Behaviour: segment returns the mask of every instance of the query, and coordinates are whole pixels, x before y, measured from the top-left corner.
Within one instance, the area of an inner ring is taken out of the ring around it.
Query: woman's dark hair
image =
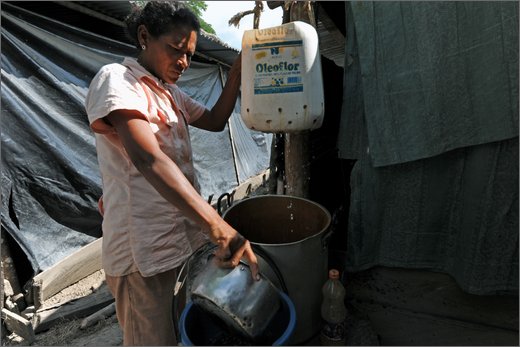
[[[125,20],[127,27],[127,33],[129,37],[135,44],[138,49],[141,49],[137,37],[137,29],[141,24],[145,25],[149,33],[154,37],[158,37],[170,31],[174,26],[178,26],[190,28],[200,34],[200,24],[198,19],[193,12],[180,3],[173,1],[150,1],[143,7],[135,7],[130,15]]]

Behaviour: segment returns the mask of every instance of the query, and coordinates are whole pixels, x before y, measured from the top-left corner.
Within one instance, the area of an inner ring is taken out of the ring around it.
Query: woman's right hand
[[[253,277],[256,281],[260,279],[258,267],[258,262],[256,256],[253,251],[250,242],[222,219],[218,224],[212,227],[210,231],[210,237],[212,240],[218,247],[215,253],[219,265],[223,267],[232,268],[238,265],[241,259],[244,258],[247,262],[250,268]]]

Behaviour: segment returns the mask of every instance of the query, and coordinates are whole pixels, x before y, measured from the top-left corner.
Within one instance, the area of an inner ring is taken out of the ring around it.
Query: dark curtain
[[[376,265],[427,269],[449,273],[466,292],[477,294],[518,293],[518,2],[349,2],[346,10],[347,30],[343,107],[338,144],[341,158],[357,160],[352,172],[346,258],[346,268],[351,271],[359,271]]]

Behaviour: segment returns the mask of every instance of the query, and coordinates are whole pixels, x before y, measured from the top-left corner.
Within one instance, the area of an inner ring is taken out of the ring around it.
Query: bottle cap
[[[329,272],[329,278],[332,279],[339,279],[339,271],[335,269],[330,269]]]

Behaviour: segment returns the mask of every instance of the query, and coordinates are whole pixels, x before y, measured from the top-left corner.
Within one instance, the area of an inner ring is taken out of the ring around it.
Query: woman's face
[[[197,39],[197,33],[193,29],[180,26],[172,26],[172,30],[156,38],[152,37],[148,32],[144,26],[140,33],[146,49],[142,51],[139,56],[139,60],[143,66],[163,81],[171,84],[176,83],[179,78],[182,74],[189,66],[196,47]]]

